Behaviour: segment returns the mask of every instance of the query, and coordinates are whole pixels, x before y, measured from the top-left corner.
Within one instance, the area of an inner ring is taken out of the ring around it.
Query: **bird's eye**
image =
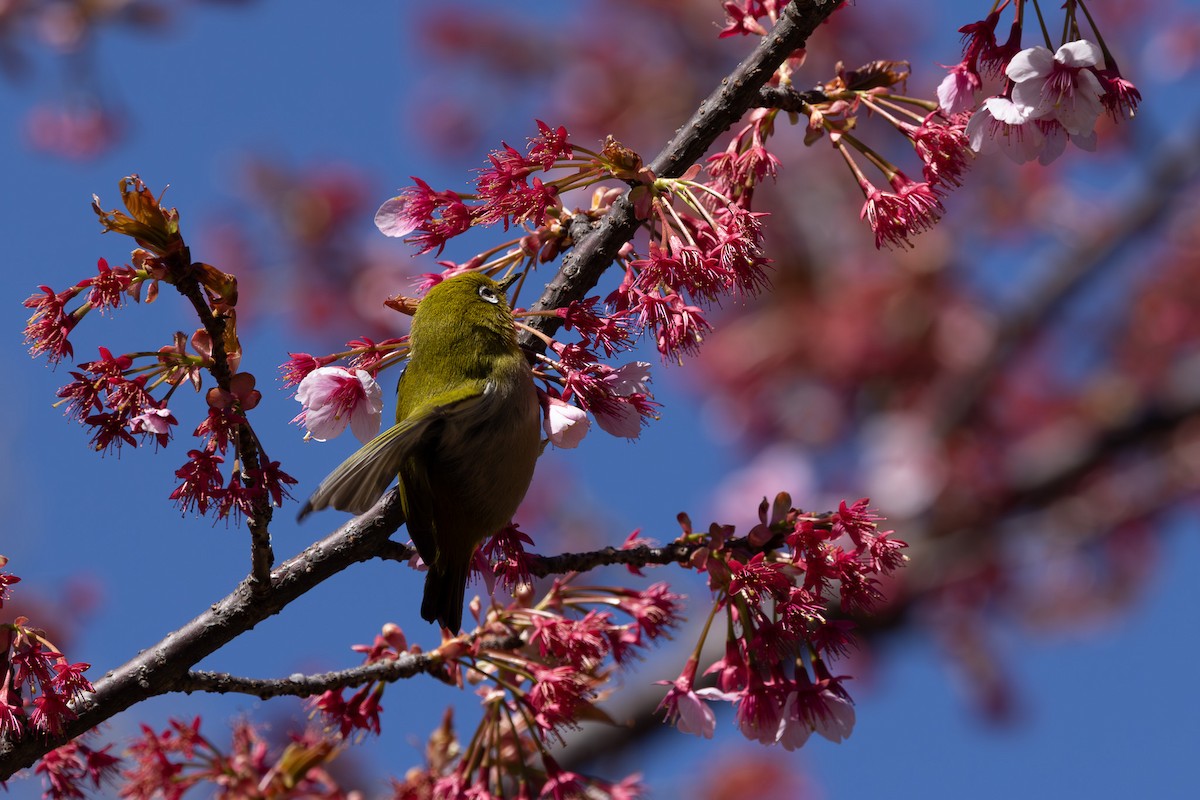
[[[479,287],[478,292],[479,296],[485,301],[492,304],[497,304],[499,301],[499,297],[495,290],[489,286],[484,285]]]

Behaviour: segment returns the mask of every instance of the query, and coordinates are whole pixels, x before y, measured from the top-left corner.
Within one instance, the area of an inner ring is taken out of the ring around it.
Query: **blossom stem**
[[[845,140],[868,159],[889,181],[897,172],[896,168],[872,149],[850,134],[844,134],[839,140],[839,147],[861,184],[866,180],[864,175],[842,145],[842,141]]]
[[[1104,57],[1105,62],[1104,66],[1109,69],[1116,69],[1116,63],[1110,52],[1100,31],[1083,0],[1078,0],[1078,6],[1083,12],[1089,24]]]
[[[1031,0],[1045,41],[1046,47],[1052,51],[1055,49],[1048,32],[1038,0]]]
[[[518,758],[520,766],[521,779],[524,783],[531,781],[532,777],[521,747],[521,738],[520,731],[513,716],[512,712],[508,705],[501,703],[500,707],[512,730],[515,744],[516,743],[518,751]]]
[[[721,603],[719,599],[713,603],[695,647],[692,653],[691,658],[695,663],[699,663],[700,656],[714,619],[720,607]]]

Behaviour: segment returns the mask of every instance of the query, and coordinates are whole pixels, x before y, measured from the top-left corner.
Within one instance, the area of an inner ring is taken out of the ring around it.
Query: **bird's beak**
[[[521,272],[514,272],[504,279],[497,282],[501,290],[507,294],[509,289],[517,280],[521,276]]]

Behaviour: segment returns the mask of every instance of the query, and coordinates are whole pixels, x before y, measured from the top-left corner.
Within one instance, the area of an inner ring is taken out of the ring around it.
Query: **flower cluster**
[[[1134,116],[1141,94],[1121,73],[1084,3],[1065,3],[1064,40],[1054,53],[1043,22],[1042,31],[1046,46],[1021,47],[1025,16],[1030,5],[1043,20],[1038,0],[1011,2],[1016,14],[1006,41],[998,42],[995,31],[1009,0],[1004,0],[985,19],[960,28],[965,38],[963,60],[952,66],[937,90],[937,102],[911,97],[898,90],[908,77],[907,64],[879,60],[848,72],[839,63],[836,77],[816,90],[802,95],[789,89],[793,60],[784,64],[775,79],[779,106],[807,116],[809,145],[826,134],[843,157],[866,198],[860,214],[874,232],[876,247],[910,247],[912,237],[934,226],[945,212],[941,199],[960,183],[973,153],[1002,151],[1019,164],[1036,158],[1046,165],[1062,154],[1068,140],[1089,151],[1095,147],[1095,124],[1105,110],[1115,119]],[[922,164],[922,181],[911,177],[856,135],[857,115],[861,110],[883,119],[908,140]],[[765,23],[774,24],[785,2],[724,2],[728,22],[720,36],[767,35]],[[751,145],[742,155],[759,177],[775,173],[776,164],[768,154]],[[986,76],[1002,75],[1007,79],[1002,91],[977,103]],[[1083,37],[1078,12],[1082,11],[1097,43]],[[883,176],[887,186],[877,185],[858,159]],[[730,160],[728,153],[713,158]]]
[[[409,769],[402,780],[393,780],[393,800],[426,800],[430,798],[483,798],[501,800],[505,798],[559,800],[586,797],[598,800],[636,800],[646,795],[639,774],[630,775],[617,783],[563,769],[547,751],[533,751],[528,740],[520,736],[515,725],[488,732],[496,737],[491,744],[504,759],[482,764],[472,775],[463,769],[464,749],[454,729],[452,709],[447,709],[440,726],[431,733],[425,751],[426,765]],[[530,760],[536,754],[537,762]]]
[[[45,631],[31,626],[27,618],[19,617],[12,622],[0,624],[0,739],[15,740],[33,732],[55,735],[62,733],[66,725],[78,717],[71,704],[95,690],[83,673],[91,666],[86,663],[71,663],[47,637]],[[10,587],[20,581],[17,576],[0,571],[0,608],[9,596]],[[6,566],[8,559],[0,554],[0,569]]]
[[[32,356],[45,355],[53,365],[75,354],[69,336],[92,309],[102,313],[120,308],[126,297],[140,303],[144,286],[146,303],[157,299],[160,282],[175,286],[192,304],[203,325],[190,336],[176,331],[171,344],[149,351],[116,355],[99,346],[99,358],[69,372],[73,380],[56,393],[68,416],[90,429],[93,448],[104,453],[150,441],[157,447],[167,446],[179,421],[170,405],[177,389],[187,382],[198,392],[203,388],[202,372],[210,372],[218,381],[206,394],[207,416],[192,433],[202,441],[175,474],[182,481],[169,496],[185,511],[214,512],[219,518],[262,516],[269,504],[279,505],[294,480],[267,458],[244,416],[262,399],[252,374],[237,371],[242,355],[235,327],[236,279],[207,264],[191,262],[179,228],[177,210],[164,208],[136,175],[119,182],[125,211],[102,211],[97,200],[92,205],[104,229],[130,236],[140,245],[131,255],[132,264],[113,267],[100,258],[96,274],[59,293],[46,286],[24,302],[33,312],[24,331]],[[221,468],[231,448],[236,453],[226,481]]]
[[[803,115],[807,121],[806,144],[810,145],[826,136],[844,159],[865,197],[860,216],[873,229],[876,247],[910,247],[912,237],[934,226],[945,212],[941,198],[960,183],[971,157],[964,129],[968,115],[941,111],[935,101],[908,96],[902,89],[909,72],[907,63],[879,60],[849,71],[839,62],[834,78],[812,91],[801,94],[791,88],[791,73],[804,59],[803,53],[786,61],[775,76],[770,110],[759,110],[752,119],[773,121],[780,108]],[[880,117],[906,139],[920,161],[923,180],[915,180],[855,133],[860,112]],[[763,22],[775,23],[786,2],[747,0],[724,3],[728,23],[721,36],[768,34]],[[741,154],[743,170],[759,179],[775,173],[776,161],[760,145],[766,139],[756,131]],[[868,169],[880,173],[887,186],[876,185],[858,159],[864,159]],[[713,157],[730,161],[729,153]]]
[[[110,754],[111,744],[98,748],[93,748],[78,738],[50,752],[39,761],[33,772],[42,776],[45,788],[43,796],[49,800],[83,800],[91,789],[98,789],[107,781],[116,776],[120,759]]]
[[[386,683],[381,680],[369,682],[362,686],[347,699],[340,688],[328,690],[309,701],[311,708],[322,715],[329,729],[335,729],[340,739],[345,740],[353,735],[378,734],[381,730],[380,723],[381,701]],[[395,660],[404,652],[420,653],[419,646],[410,650],[404,635],[399,627],[389,623],[383,627],[381,634],[377,635],[371,645],[355,645],[352,649],[365,655],[364,664]]]
[[[1005,3],[981,20],[960,29],[964,36],[963,60],[951,68],[937,90],[941,108],[948,115],[975,110],[965,131],[974,150],[983,153],[1002,152],[1018,164],[1036,159],[1045,166],[1060,157],[1069,141],[1084,150],[1096,149],[1096,123],[1106,110],[1114,121],[1133,117],[1142,97],[1134,85],[1123,77],[1093,18],[1082,3],[1066,3],[1062,42],[1055,51],[1044,26],[1041,31],[1046,44],[1022,48],[1025,3],[1014,3],[1016,13],[1006,42],[999,43],[995,34]],[[982,90],[984,76],[1004,75],[1004,89],[978,103],[977,96]],[[1082,10],[1096,42],[1083,35],[1078,14]],[[1032,3],[1041,21],[1041,10],[1036,0]]]
[[[775,173],[776,160],[764,147],[775,115],[766,111],[735,138],[724,155],[710,161],[708,180],[699,180],[699,166],[678,178],[659,178],[645,166],[639,155],[609,137],[597,153],[569,142],[566,130],[540,122],[525,154],[507,145],[489,155],[489,166],[480,171],[473,194],[436,190],[420,180],[383,204],[376,217],[377,226],[388,236],[403,237],[421,251],[442,250],[449,239],[477,225],[521,225],[522,235],[459,264],[443,261],[444,274],[426,276],[428,284],[468,269],[495,275],[525,274],[574,244],[572,231],[582,220],[599,220],[623,193],[621,189],[596,187],[590,208],[565,213],[561,194],[615,179],[633,188],[628,195],[650,238],[641,249],[629,244],[618,256],[625,277],[602,306],[598,295],[552,311],[517,313],[517,317],[554,316],[581,338],[576,342],[559,342],[543,336],[549,354],[539,366],[538,376],[544,379],[543,403],[546,433],[557,446],[574,447],[587,429],[586,412],[590,412],[602,429],[621,437],[636,438],[645,420],[655,417],[655,406],[643,380],[632,381],[625,377],[643,366],[609,367],[600,361],[632,346],[640,335],[652,338],[665,361],[695,352],[709,328],[705,309],[727,295],[755,292],[766,284],[760,215],[749,210],[755,185]],[[538,177],[553,170],[569,170],[562,178]]]
[[[451,639],[437,650],[455,680],[475,686],[484,706],[479,730],[464,749],[454,737],[450,715],[431,739],[426,770],[410,770],[404,782],[397,785],[397,797],[439,796],[522,797],[574,797],[582,793],[598,797],[630,798],[641,794],[636,777],[617,783],[563,771],[549,754],[546,745],[584,718],[605,719],[604,713],[593,703],[613,664],[623,665],[676,624],[682,599],[661,582],[642,590],[576,586],[571,576],[556,580],[537,602],[528,587],[518,591],[514,600],[506,607],[493,606],[484,616],[478,602],[471,605],[481,626],[469,639]]]
[[[137,800],[149,800],[160,797],[180,798],[193,788],[210,784],[221,787],[221,796],[270,798],[297,797],[343,800],[348,795],[324,767],[341,753],[340,747],[324,738],[315,729],[296,736],[280,751],[271,747],[261,731],[245,720],[234,723],[232,739],[227,751],[217,746],[211,738],[201,733],[201,721],[198,717],[189,722],[172,719],[161,733],[143,724],[140,738],[128,747],[131,765],[120,773],[124,781],[120,796]]]
[[[716,600],[693,654],[664,698],[660,707],[682,732],[712,738],[716,719],[709,700],[733,702],[738,727],[747,738],[766,744],[778,743],[790,751],[803,745],[813,731],[836,743],[849,736],[854,724],[854,710],[842,676],[832,675],[827,663],[850,646],[848,621],[830,617],[830,606],[849,614],[867,610],[882,599],[877,582],[904,564],[903,542],[877,529],[879,518],[869,511],[865,499],[850,505],[843,502],[838,511],[819,519],[790,508],[790,498],[782,493],[769,508],[765,499],[760,509],[760,523],[742,540],[731,540],[732,530],[715,525],[705,534],[695,534],[684,517],[684,540],[705,542],[692,562],[707,572]],[[727,636],[724,656],[709,666],[705,674],[714,676],[715,687],[695,688],[702,647],[718,612],[725,611]]]
[[[600,163],[569,176],[545,182],[534,173],[544,173],[556,168],[573,169],[588,163],[575,160],[573,148],[564,127],[553,129],[539,119],[537,136],[531,139],[526,154],[506,144],[489,155],[489,166],[479,170],[474,195],[448,190],[435,190],[419,178],[380,207],[375,218],[376,225],[385,235],[404,238],[423,253],[436,249],[440,253],[449,239],[464,233],[473,226],[503,222],[506,231],[511,224],[529,223],[533,228],[541,227],[551,218],[556,218],[562,210],[559,194],[567,190],[592,183],[605,173]]]
[[[965,133],[967,115],[941,113],[934,101],[907,96],[902,90],[909,73],[907,64],[879,60],[850,71],[839,64],[834,78],[822,85],[819,96],[809,98],[799,107],[808,117],[808,144],[826,135],[847,164],[866,198],[859,216],[874,230],[876,247],[911,247],[911,238],[936,224],[944,212],[942,198],[961,183],[972,156]],[[857,115],[862,112],[879,117],[906,140],[921,164],[922,180],[915,180],[852,132],[857,126]],[[887,188],[880,188],[868,175],[859,159],[886,179]]]

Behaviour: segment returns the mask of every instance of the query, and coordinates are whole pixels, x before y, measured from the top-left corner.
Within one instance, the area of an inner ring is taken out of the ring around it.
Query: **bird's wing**
[[[299,512],[301,521],[310,512],[330,507],[359,514],[368,510],[377,502],[399,471],[401,464],[417,450],[437,423],[465,414],[471,414],[484,400],[490,385],[482,381],[467,384],[429,398],[404,419],[372,439],[352,455],[324,479]]]

